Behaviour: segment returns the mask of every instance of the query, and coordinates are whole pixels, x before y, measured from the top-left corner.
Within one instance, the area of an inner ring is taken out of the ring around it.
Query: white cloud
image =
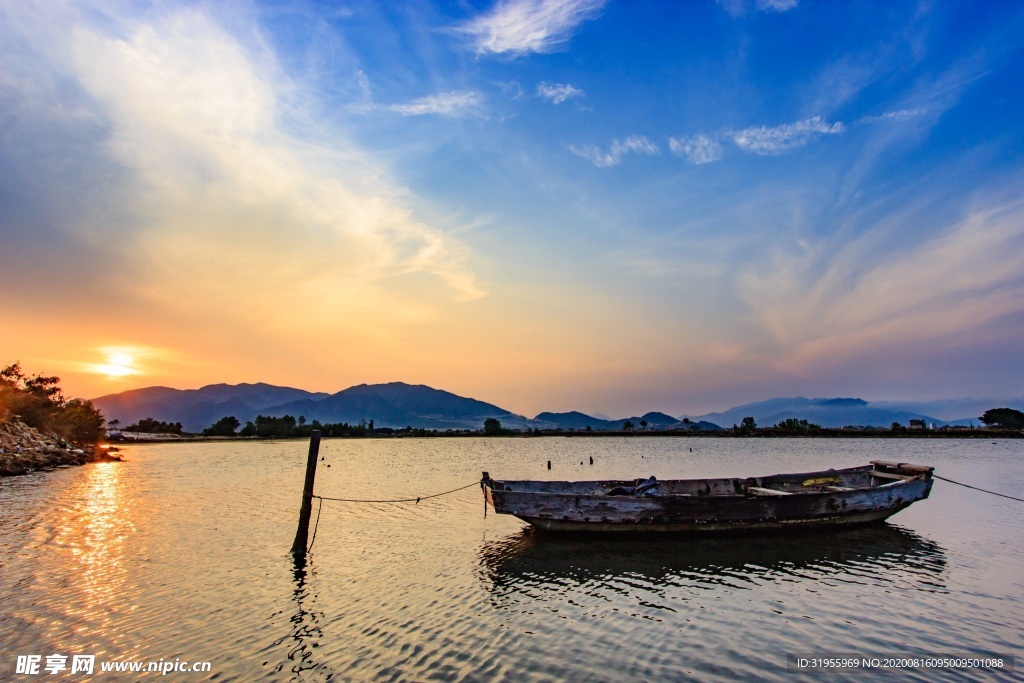
[[[502,82],[498,82],[497,84],[504,96],[510,99],[517,100],[522,98],[524,94],[524,91],[521,85],[518,81],[512,80],[514,81]]]
[[[536,92],[537,96],[550,101],[556,104],[560,104],[572,98],[581,96],[584,94],[582,90],[569,84],[560,84],[550,83],[545,81],[537,85]]]
[[[454,30],[469,37],[477,53],[508,54],[514,56],[520,56],[530,53],[548,52],[568,41],[579,25],[585,21],[594,18],[607,0],[501,0],[491,11],[478,17]]]
[[[26,92],[43,78],[75,86],[38,92],[18,116],[42,119],[49,110],[87,105],[90,117],[53,124],[46,130],[60,139],[66,156],[84,169],[116,162],[119,174],[92,182],[89,204],[77,219],[63,222],[51,250],[57,252],[83,240],[102,244],[107,277],[155,310],[243,323],[242,329],[273,329],[283,324],[259,313],[272,309],[288,319],[332,318],[335,329],[378,311],[400,309],[414,315],[431,316],[443,300],[476,298],[485,295],[468,265],[471,254],[462,243],[412,216],[406,191],[387,180],[387,172],[336,130],[327,143],[318,131],[312,138],[298,138],[296,121],[314,117],[314,110],[302,110],[303,97],[260,42],[246,45],[202,11],[185,9],[140,20],[125,15],[97,24],[74,14],[23,19],[18,39],[35,47],[31,83],[5,81],[3,92]],[[128,226],[113,239],[103,217],[111,213],[116,206]],[[17,141],[19,157],[28,158],[48,140],[40,136]],[[46,39],[57,21],[67,40],[54,50]],[[103,140],[92,147],[81,143],[100,121]],[[111,37],[108,24],[116,24],[124,33]],[[52,189],[56,198],[69,191],[59,184]]]
[[[915,107],[886,112],[880,115],[867,116],[863,117],[857,121],[858,124],[865,123],[869,123],[901,121],[917,118],[929,113],[928,107]]]
[[[843,122],[829,123],[823,120],[820,115],[805,120],[773,127],[753,127],[729,133],[733,141],[741,150],[760,155],[777,155],[801,146],[820,135],[837,134],[845,131]]]
[[[719,141],[702,134],[693,136],[681,138],[669,138],[669,147],[672,152],[689,160],[693,163],[699,165],[717,161],[722,157],[722,147]]]
[[[420,98],[407,103],[390,105],[391,110],[406,116],[440,115],[454,117],[484,117],[485,97],[479,91],[450,91]]]
[[[718,0],[718,4],[733,18],[741,17],[752,11],[779,13],[785,12],[795,8],[799,4],[799,0]]]
[[[597,167],[609,167],[619,164],[624,155],[630,153],[641,153],[649,155],[654,155],[658,153],[658,148],[645,137],[638,135],[633,135],[621,140],[615,138],[607,152],[593,145],[588,145],[580,147],[570,146],[570,151],[577,155],[590,161]]]
[[[759,11],[776,12],[783,12],[791,10],[797,6],[799,0],[756,0],[755,5]]]

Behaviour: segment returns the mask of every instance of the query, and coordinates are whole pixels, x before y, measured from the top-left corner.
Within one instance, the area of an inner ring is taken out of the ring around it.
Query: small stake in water
[[[317,458],[321,435],[321,431],[314,429],[311,433],[299,519],[297,530],[291,551],[293,556],[305,556],[307,551],[308,527],[311,514],[312,500],[317,462]]]
[[[549,459],[547,462],[547,469],[550,470],[551,468],[551,462]]]

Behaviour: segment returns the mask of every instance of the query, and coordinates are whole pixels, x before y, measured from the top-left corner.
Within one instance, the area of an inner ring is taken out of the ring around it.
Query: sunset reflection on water
[[[118,463],[97,463],[86,468],[84,476],[64,494],[70,508],[53,541],[56,546],[68,550],[67,560],[72,569],[75,590],[80,594],[80,600],[68,601],[67,614],[78,623],[76,634],[83,635],[96,632],[108,637],[115,636],[111,628],[115,613],[134,607],[125,605],[124,589],[128,572],[126,557],[130,538],[135,529],[132,519],[134,509],[123,478],[123,466]]]
[[[97,660],[211,661],[214,669],[189,680],[247,681],[426,680],[791,680],[785,652],[869,652],[883,644],[923,652],[1009,653],[1019,648],[1023,608],[1019,578],[1024,561],[1020,515],[1009,514],[1008,502],[951,485],[936,486],[930,498],[898,514],[892,524],[850,531],[769,538],[607,540],[548,537],[523,531],[524,524],[506,515],[483,514],[479,489],[400,505],[324,503],[313,550],[303,565],[290,556],[308,444],[270,441],[138,445],[125,449],[126,460],[0,480],[0,651],[0,681],[13,669],[14,655],[96,655]],[[543,478],[548,459],[564,478],[613,478],[636,471],[664,478],[794,471],[865,462],[874,457],[932,464],[950,478],[1019,496],[1023,442],[892,440],[470,439],[324,440],[316,493],[343,498],[404,497],[453,489],[487,470],[515,478]],[[963,680],[931,670],[908,680]]]

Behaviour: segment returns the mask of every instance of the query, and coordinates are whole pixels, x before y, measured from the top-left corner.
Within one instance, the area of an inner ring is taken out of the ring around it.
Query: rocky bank
[[[62,441],[59,437],[41,433],[35,429],[26,425],[15,417],[5,422],[0,422],[0,476],[19,475],[63,465],[80,465],[93,460],[93,454]]]

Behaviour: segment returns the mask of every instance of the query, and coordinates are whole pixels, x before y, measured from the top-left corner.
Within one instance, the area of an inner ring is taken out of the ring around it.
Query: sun
[[[106,363],[98,365],[96,368],[97,372],[111,378],[118,378],[138,373],[135,363],[135,358],[132,354],[124,352],[111,352],[106,355]]]

